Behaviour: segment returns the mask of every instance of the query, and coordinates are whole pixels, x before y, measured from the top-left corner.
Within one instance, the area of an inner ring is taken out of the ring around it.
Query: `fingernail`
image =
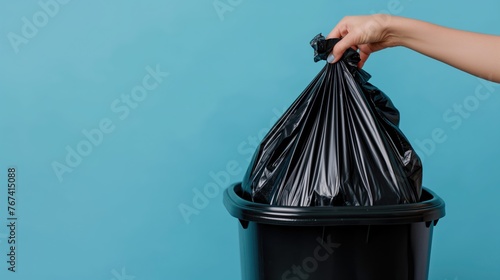
[[[329,54],[328,58],[327,56],[327,61],[328,63],[332,63],[334,60],[334,55],[333,54]]]

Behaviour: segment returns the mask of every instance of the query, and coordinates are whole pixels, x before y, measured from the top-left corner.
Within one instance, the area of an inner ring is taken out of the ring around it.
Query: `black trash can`
[[[295,207],[283,206],[273,206],[251,202],[241,198],[242,192],[240,182],[224,190],[224,205],[231,215],[238,219],[242,276],[244,280],[428,280],[428,274],[433,228],[445,214],[445,202],[430,190],[424,188],[420,203],[384,206]]]

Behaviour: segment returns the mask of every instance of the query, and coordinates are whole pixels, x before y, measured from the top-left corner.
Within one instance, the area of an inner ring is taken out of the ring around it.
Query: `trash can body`
[[[356,206],[326,207],[279,207],[256,203],[242,199],[240,184],[235,184],[224,192],[224,203],[229,212],[238,219],[242,276],[242,280],[402,280],[427,280],[429,267],[433,228],[439,219],[444,216],[444,202],[436,194],[424,188],[421,203],[385,206],[360,207]]]

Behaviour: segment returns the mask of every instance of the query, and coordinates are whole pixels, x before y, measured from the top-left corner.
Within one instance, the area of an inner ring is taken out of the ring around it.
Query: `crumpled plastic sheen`
[[[419,157],[399,128],[399,112],[388,97],[380,90],[368,82],[370,75],[356,66],[360,60],[359,55],[354,49],[348,49],[343,55],[340,61],[334,64],[327,63],[318,74],[265,136],[256,151],[242,182],[243,198],[255,202],[280,206],[364,206],[414,203],[419,201],[422,187],[422,165]],[[325,39],[320,33],[310,43],[314,50],[314,62],[325,60],[339,39]]]

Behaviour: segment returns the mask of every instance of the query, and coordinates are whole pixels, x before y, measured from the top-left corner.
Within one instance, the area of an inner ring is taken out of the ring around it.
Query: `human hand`
[[[359,68],[363,67],[370,54],[385,48],[396,46],[397,44],[395,37],[390,31],[390,24],[396,17],[384,14],[374,14],[376,15],[360,16],[352,16],[344,17],[333,29],[327,37],[328,38],[343,38],[335,46],[331,54],[328,58],[328,62],[333,63],[338,61],[349,47],[359,51],[360,57],[361,59],[358,65]]]

